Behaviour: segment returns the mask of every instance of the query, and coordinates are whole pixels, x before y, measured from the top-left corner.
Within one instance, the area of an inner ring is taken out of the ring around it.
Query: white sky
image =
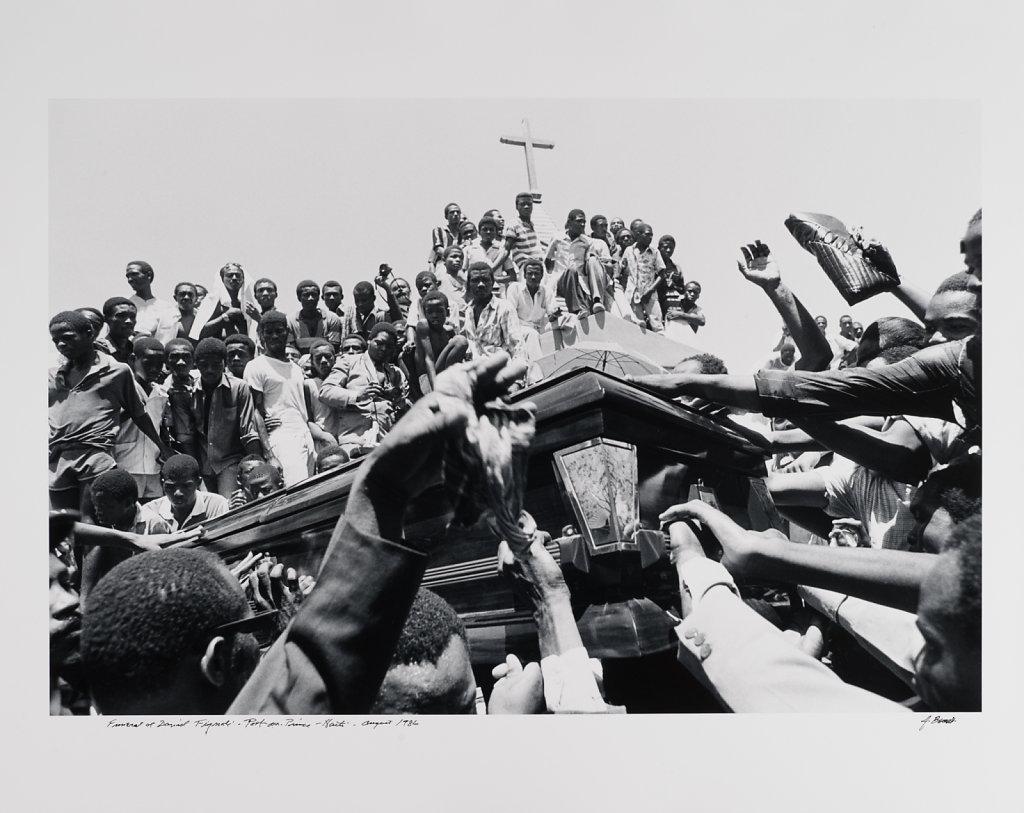
[[[155,294],[169,299],[176,281],[207,283],[226,261],[239,261],[253,277],[268,276],[279,283],[279,308],[295,309],[294,285],[303,278],[341,280],[349,302],[355,281],[371,278],[382,261],[409,279],[424,268],[432,227],[442,222],[442,206],[454,199],[475,221],[491,206],[514,218],[514,195],[527,187],[523,149],[499,143],[499,135],[519,135],[521,117],[529,117],[534,137],[555,141],[555,149],[534,152],[544,206],[559,228],[570,208],[650,222],[657,236],[671,232],[679,242],[676,257],[688,279],[701,280],[707,324],[692,344],[721,356],[736,373],[754,369],[767,357],[782,322],[763,294],[740,277],[734,262],[739,244],[761,238],[773,248],[786,279],[814,314],[825,313],[833,330],[846,311],[864,324],[881,315],[910,315],[889,295],[849,309],[810,256],[799,248],[782,223],[792,211],[824,212],[865,228],[888,244],[904,276],[930,291],[946,276],[962,268],[957,243],[981,198],[980,105],[976,102],[921,101],[411,100],[338,100],[53,101],[50,108],[50,311],[102,302],[109,296],[131,293],[122,275],[129,259],[146,259],[155,267]]]

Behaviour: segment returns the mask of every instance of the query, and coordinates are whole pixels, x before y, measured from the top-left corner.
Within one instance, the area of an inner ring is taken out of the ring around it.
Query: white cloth
[[[897,482],[873,470],[865,468],[837,455],[832,465],[817,469],[823,478],[827,497],[826,513],[835,518],[850,517],[861,522],[872,548],[908,550],[908,535],[916,523],[909,507],[916,490],[912,485]]]
[[[196,309],[193,323],[188,335],[191,340],[198,340],[202,329],[212,317],[217,305],[222,304],[227,308],[232,307],[230,295],[224,285],[218,269],[207,288],[208,292],[206,296]],[[243,284],[239,292],[239,303],[244,314],[248,303],[259,311],[263,310],[255,300],[252,279],[243,269]],[[255,342],[258,338],[258,320],[254,320],[246,314],[245,319],[248,330],[248,334]]]
[[[136,306],[137,314],[135,330],[153,337],[165,345],[169,341],[177,336],[178,324],[180,320],[180,311],[174,303],[156,298],[144,300],[136,294],[128,298]]]

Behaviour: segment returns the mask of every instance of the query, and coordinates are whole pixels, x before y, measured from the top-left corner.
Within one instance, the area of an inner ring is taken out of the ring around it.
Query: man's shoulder
[[[154,521],[152,520],[165,521],[170,515],[170,502],[168,497],[164,496],[143,504],[137,517],[143,521]]]
[[[207,515],[215,516],[220,514],[225,513],[229,510],[229,500],[218,493],[206,491],[197,491],[197,500],[201,501],[201,506]]]

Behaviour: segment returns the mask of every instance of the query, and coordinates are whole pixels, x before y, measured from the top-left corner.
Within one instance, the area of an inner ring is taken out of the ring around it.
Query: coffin
[[[658,396],[605,373],[580,368],[517,393],[512,401],[532,401],[537,407],[537,433],[530,451],[525,506],[552,539],[549,548],[563,567],[585,643],[594,657],[632,657],[666,649],[672,624],[662,609],[678,603],[678,586],[664,550],[656,516],[669,505],[686,500],[692,486],[699,482],[712,492],[720,507],[745,527],[761,530],[775,522],[763,499],[764,451],[710,416]],[[493,665],[512,649],[528,656],[537,649],[530,611],[496,571],[496,539],[481,522],[471,528],[449,526],[451,514],[439,491],[424,494],[406,510],[406,536],[439,540],[422,583],[447,599],[459,612],[468,628],[474,663]],[[231,512],[208,523],[201,545],[231,562],[253,549],[273,553],[280,560],[314,576],[361,461],[355,461]],[[578,534],[562,535],[565,526],[580,526],[553,464],[555,452],[599,438],[635,446],[643,547],[589,556]]]

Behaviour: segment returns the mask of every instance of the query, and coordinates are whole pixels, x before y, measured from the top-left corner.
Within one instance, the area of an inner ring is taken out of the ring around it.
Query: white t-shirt
[[[904,420],[909,424],[927,449],[932,459],[933,466],[947,464],[956,454],[957,450],[953,445],[964,430],[955,423],[936,418],[913,416],[898,416],[888,419],[883,429],[889,427],[895,420]]]
[[[304,376],[302,370],[291,361],[283,361],[264,355],[252,360],[246,367],[244,373],[244,380],[255,391],[263,394],[265,416],[278,418],[283,425],[307,427],[308,420],[304,394]]]

